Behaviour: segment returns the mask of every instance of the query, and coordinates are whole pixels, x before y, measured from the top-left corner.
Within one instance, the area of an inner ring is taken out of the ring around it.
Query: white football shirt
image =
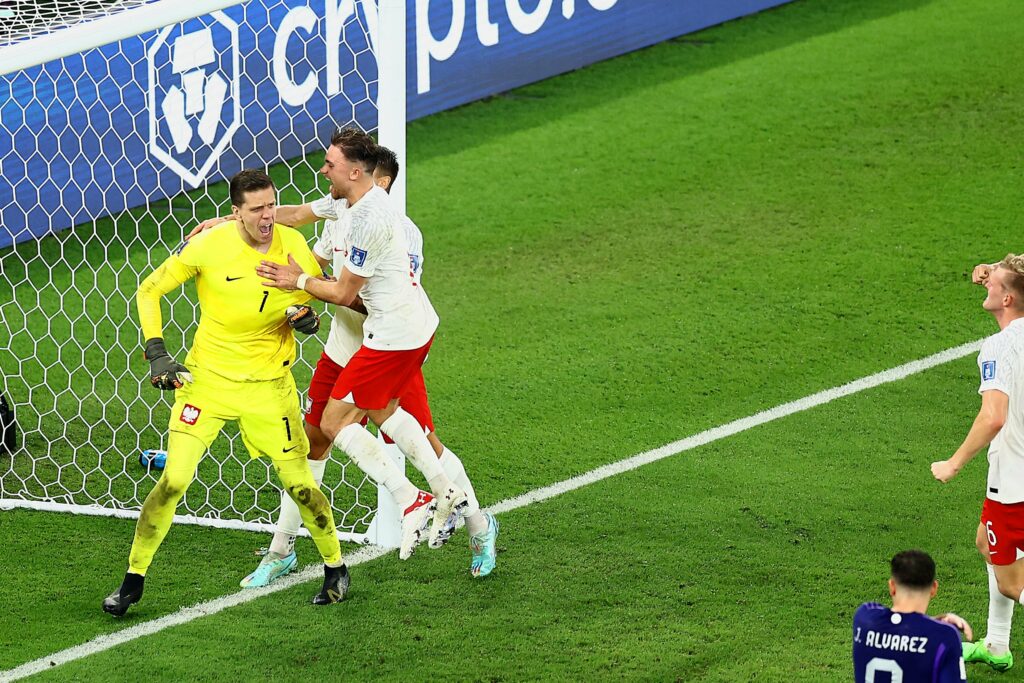
[[[315,253],[333,262],[335,276],[340,276],[343,267],[369,280],[359,293],[370,315],[366,318],[346,307],[337,307],[325,351],[338,364],[345,365],[361,344],[380,350],[402,350],[419,348],[429,340],[438,325],[438,318],[420,282],[423,260],[422,235],[415,223],[395,210],[386,192],[375,187],[350,209],[344,200],[335,200],[329,195],[310,205],[315,214],[329,220],[314,248]],[[356,324],[362,322],[362,334],[357,337]]]
[[[1005,423],[990,445],[988,452],[989,469],[986,496],[991,499],[1006,504],[1024,502],[1024,318],[1013,321],[1002,330],[984,341],[978,357],[978,364],[981,377],[979,393],[994,390],[1001,391],[1009,397],[1008,414]]]
[[[332,323],[324,351],[329,358],[340,366],[344,367],[362,344],[363,334],[363,326],[366,316],[347,307],[333,306]],[[333,273],[338,274],[348,255],[345,240],[339,237],[338,232],[341,228],[338,219],[326,221],[313,248],[313,252],[318,256],[332,263]]]

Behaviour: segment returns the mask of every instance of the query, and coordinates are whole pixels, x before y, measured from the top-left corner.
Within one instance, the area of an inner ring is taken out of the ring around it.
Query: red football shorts
[[[991,564],[1001,566],[1014,564],[1018,557],[1018,549],[1024,550],[1024,503],[1005,504],[986,498],[983,505],[981,523],[987,536]]]
[[[310,384],[308,392],[309,402],[309,411],[305,417],[306,422],[319,428],[322,416],[334,385],[343,368],[332,360],[326,353],[322,353],[321,357],[317,363]]]
[[[344,369],[323,353],[317,364],[309,388],[309,411],[305,418],[309,424],[319,427],[325,407]],[[434,432],[434,427],[421,366],[414,373],[399,396],[399,404],[405,411],[410,413],[427,433]],[[390,441],[385,434],[385,441]]]
[[[419,368],[407,384],[399,398],[399,405],[416,419],[426,434],[434,432],[434,426],[428,400],[422,368]],[[385,434],[385,441],[390,443],[390,439]]]
[[[350,401],[363,410],[379,410],[385,408],[392,399],[400,398],[407,385],[421,369],[433,340],[433,337],[418,349],[394,351],[383,351],[361,346],[341,372],[331,392],[332,399]]]
[[[434,430],[434,422],[427,396],[427,388],[423,378],[423,362],[433,338],[421,348],[410,351],[375,351],[364,346],[360,348],[348,363],[350,369],[360,353],[366,352],[375,362],[361,362],[379,375],[382,368],[395,358],[384,357],[382,362],[378,354],[403,354],[404,358],[398,358],[411,365],[421,352],[423,356],[413,368],[411,374],[396,395],[385,399],[378,396],[375,400],[383,400],[382,409],[393,397],[397,397],[402,409],[414,417],[427,434]],[[348,395],[342,386],[344,370],[324,352],[317,362],[312,378],[309,382],[309,411],[306,415],[306,421],[317,428],[323,418],[328,399],[333,397],[340,400]],[[358,402],[360,394],[366,400],[366,394],[351,391],[355,404],[362,408],[367,408]],[[385,395],[392,392],[381,390],[378,394]]]

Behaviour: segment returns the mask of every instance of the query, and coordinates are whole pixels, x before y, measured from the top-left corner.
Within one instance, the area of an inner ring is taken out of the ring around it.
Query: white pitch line
[[[847,384],[825,390],[722,425],[643,453],[603,466],[591,471],[495,504],[489,510],[495,514],[513,510],[536,503],[642,466],[713,442],[795,413],[801,412],[862,391],[899,380],[979,351],[983,340],[977,340],[854,381]]]
[[[487,510],[499,514],[537,503],[602,480],[742,432],[763,424],[834,401],[838,399],[913,375],[979,351],[982,339],[945,350],[941,352],[751,415],[571,478],[495,504]],[[0,683],[17,680],[112,648],[124,643],[228,609],[317,578],[322,574],[321,566],[310,566],[265,588],[244,590],[183,609],[169,615],[102,636],[0,673]],[[345,557],[349,567],[364,563],[392,552],[377,546],[367,546]]]
[[[102,635],[84,643],[26,663],[16,668],[0,673],[0,682],[15,681],[106,650],[142,637],[154,634],[169,628],[187,623],[289,588],[322,576],[322,565],[310,565],[302,570],[277,581],[265,588],[244,590],[189,607],[183,608],[174,613],[108,634]],[[346,563],[349,567],[367,562],[390,552],[390,550],[370,545],[346,556]]]

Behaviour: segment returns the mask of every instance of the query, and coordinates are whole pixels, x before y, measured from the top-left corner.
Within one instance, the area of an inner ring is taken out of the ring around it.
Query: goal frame
[[[192,0],[186,4],[179,0],[156,0],[148,4],[97,17],[41,35],[28,37],[0,48],[0,76],[4,76],[116,42],[256,0]],[[378,23],[376,47],[378,136],[380,143],[394,150],[401,164],[406,164],[407,68],[406,0],[351,0],[376,5]],[[377,509],[365,534],[338,531],[340,540],[395,548],[401,543],[400,508],[384,486],[377,485]],[[0,497],[0,510],[25,509],[137,520],[140,511],[97,505],[85,505]],[[176,514],[173,522],[223,529],[264,532],[275,530],[275,524]],[[403,212],[406,207],[406,174],[401,174],[390,190],[392,199]],[[398,448],[381,442],[387,452],[404,470],[404,458]],[[309,536],[304,527],[299,535]]]

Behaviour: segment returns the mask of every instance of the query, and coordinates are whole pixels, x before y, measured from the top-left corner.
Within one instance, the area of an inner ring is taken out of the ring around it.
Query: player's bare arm
[[[205,220],[198,225],[189,233],[185,237],[186,241],[191,239],[202,232],[215,227],[231,220],[234,220],[234,216],[229,214],[228,216],[217,217]]]
[[[299,205],[285,205],[277,207],[276,220],[279,223],[290,227],[297,228],[312,224],[320,220],[318,216],[312,210],[310,203]]]
[[[319,220],[309,204],[301,205],[284,205],[276,207],[275,223],[295,228],[311,224]],[[191,239],[205,230],[213,228],[224,223],[235,219],[233,214],[205,220],[198,225],[186,236],[186,240]]]
[[[932,462],[931,469],[936,479],[944,483],[950,481],[977,453],[990,444],[1002,428],[1006,420],[1009,400],[1008,395],[998,390],[990,390],[982,393],[982,405],[967,436],[962,444],[948,460]]]
[[[264,285],[289,291],[302,288],[319,300],[365,312],[358,294],[368,279],[357,275],[346,269],[342,269],[339,280],[333,281],[312,277],[303,270],[290,254],[288,265],[263,260],[256,273],[265,278]]]

